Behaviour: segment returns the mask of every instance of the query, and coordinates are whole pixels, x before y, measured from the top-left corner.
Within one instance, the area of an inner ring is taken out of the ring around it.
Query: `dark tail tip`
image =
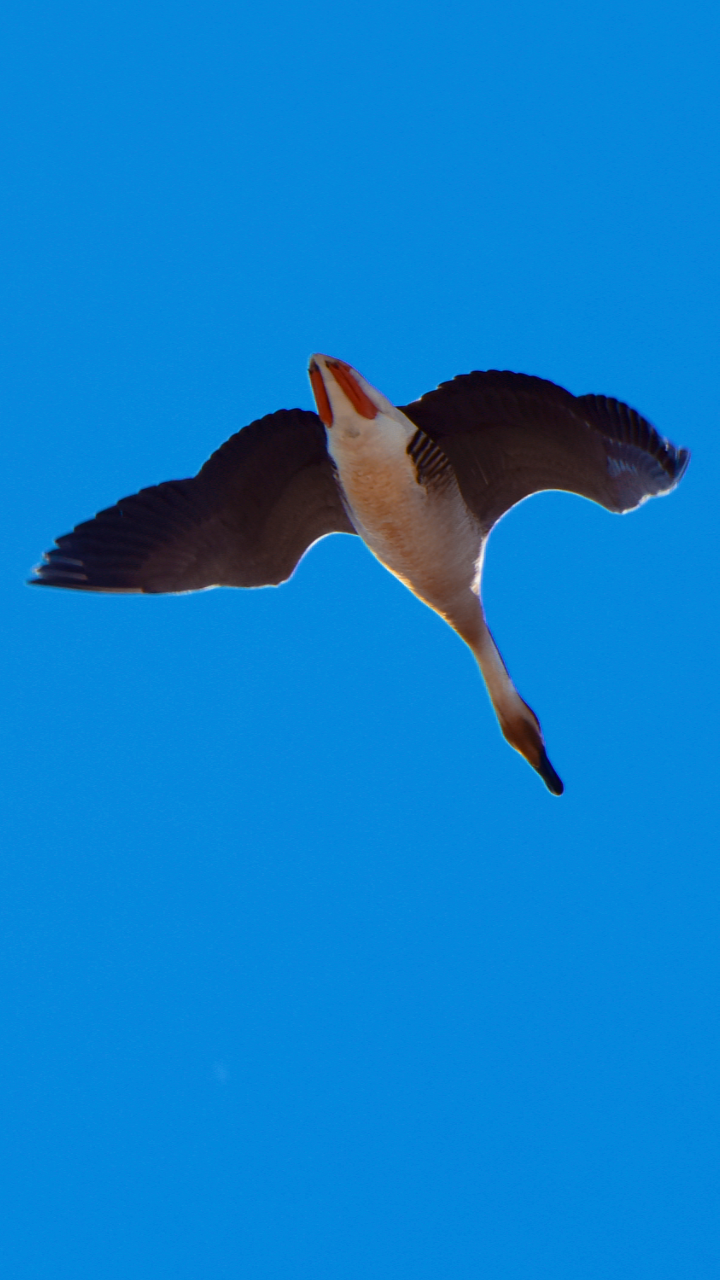
[[[537,771],[540,775],[548,789],[553,794],[559,796],[563,794],[564,790],[564,786],[559,776],[549,761],[546,751],[543,746],[540,761],[537,767]]]

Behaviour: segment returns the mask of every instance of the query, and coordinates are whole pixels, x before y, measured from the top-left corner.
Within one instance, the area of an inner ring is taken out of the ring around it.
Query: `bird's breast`
[[[328,432],[328,447],[335,463],[350,514],[357,531],[379,561],[429,605],[445,614],[453,597],[472,588],[480,546],[480,532],[463,501],[450,468],[441,483],[420,484],[415,461],[407,449],[416,429],[380,413],[375,420],[361,424],[337,422]]]

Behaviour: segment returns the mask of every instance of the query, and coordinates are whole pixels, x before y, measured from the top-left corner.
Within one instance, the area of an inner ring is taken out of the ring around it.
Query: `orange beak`
[[[328,428],[332,427],[333,421],[333,415],[332,410],[319,366],[313,362],[309,369],[309,376],[319,416],[324,426]]]
[[[358,382],[351,367],[341,361],[335,360],[327,360],[326,363],[331,372],[333,377],[357,412],[364,418],[371,420],[377,416],[378,410]]]

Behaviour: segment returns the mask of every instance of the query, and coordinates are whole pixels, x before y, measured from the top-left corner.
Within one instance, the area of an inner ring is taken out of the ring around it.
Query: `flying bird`
[[[533,766],[553,794],[560,795],[564,786],[549,760],[538,718],[517,692],[486,623],[480,591],[485,546],[492,527],[510,508],[538,490],[562,490],[581,495],[619,514],[655,496],[671,492],[688,466],[689,451],[677,449],[628,405],[601,395],[576,396],[542,378],[492,370],[461,375],[403,407],[396,407],[349,364],[317,353],[309,361],[309,376],[318,412],[282,409],[244,427],[217,450],[194,478],[164,482],[124,499],[59,538],[36,569],[32,584],[99,592],[180,593],[216,586],[258,587],[286,582],[310,545],[334,532],[359,535],[378,560],[457,632],[475,655],[505,739]]]

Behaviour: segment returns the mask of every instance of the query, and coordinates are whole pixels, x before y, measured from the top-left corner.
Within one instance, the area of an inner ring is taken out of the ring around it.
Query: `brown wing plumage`
[[[333,532],[355,532],[344,508],[326,447],[325,430],[316,414],[298,409],[278,411],[243,428],[214,453],[194,478],[163,483],[128,497],[61,537],[37,569],[34,583],[83,590],[133,592],[184,592],[215,585],[250,587],[277,584],[289,578],[303,553],[316,539]]]
[[[648,498],[671,490],[679,481],[689,462],[688,450],[678,450],[633,409],[615,399],[593,395],[577,397],[551,382],[526,375],[487,370],[457,377],[402,409],[406,416],[441,448],[454,468],[463,497],[487,533],[506,510],[536,491],[558,488],[584,496],[617,513],[630,510]]]

